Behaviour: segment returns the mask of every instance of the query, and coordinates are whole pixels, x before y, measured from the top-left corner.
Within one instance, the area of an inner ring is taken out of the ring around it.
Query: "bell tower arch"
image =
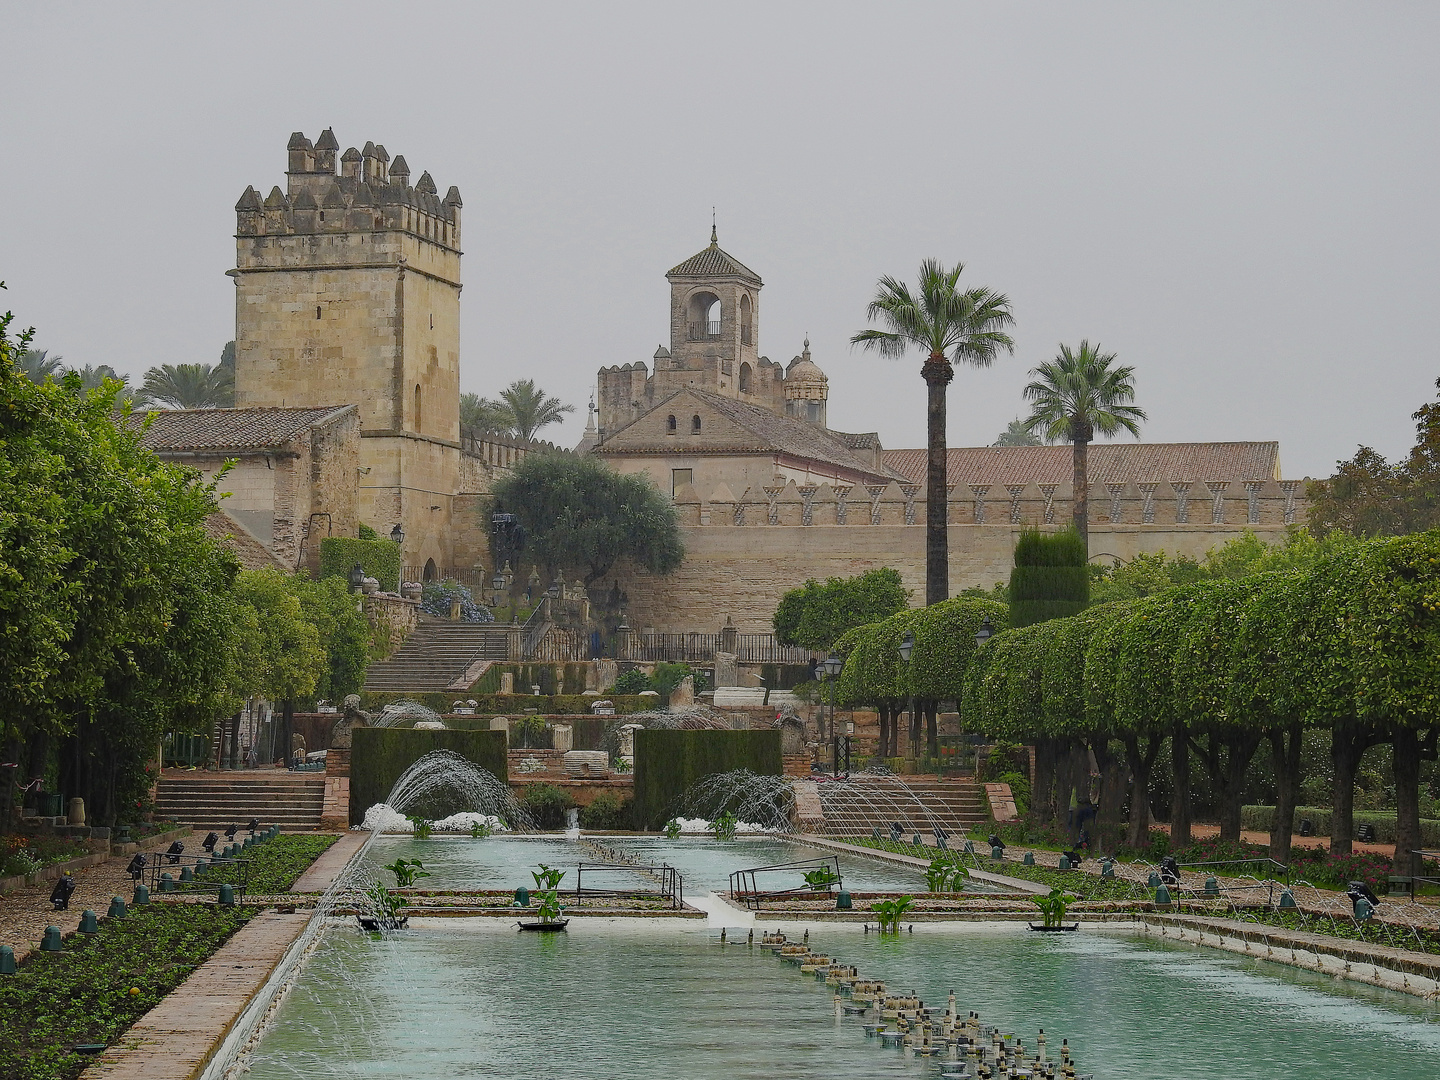
[[[666,275],[671,287],[671,343],[666,367],[673,372],[686,372],[683,382],[736,398],[750,392],[750,379],[741,380],[741,371],[753,371],[758,364],[759,293],[763,285],[759,275],[718,247],[718,234],[713,226],[709,246],[670,270]]]

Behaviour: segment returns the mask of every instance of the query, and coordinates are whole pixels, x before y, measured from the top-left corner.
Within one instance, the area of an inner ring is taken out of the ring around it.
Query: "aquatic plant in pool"
[[[1074,895],[1065,892],[1058,887],[1052,889],[1048,896],[1032,900],[1042,912],[1044,927],[1049,928],[1059,927],[1062,923],[1069,905],[1077,899]]]
[[[872,908],[878,919],[880,933],[898,933],[900,920],[913,904],[913,897],[907,895],[893,899],[889,899],[875,903]]]
[[[829,890],[840,881],[839,876],[827,866],[803,874],[807,886],[813,891],[822,891]]]
[[[738,818],[731,812],[727,810],[716,818],[711,825],[711,830],[717,840],[734,840],[738,825]]]
[[[418,877],[431,877],[429,873],[424,871],[422,863],[417,859],[412,860],[398,859],[384,868],[390,871],[396,878],[397,888],[410,888]]]
[[[677,839],[681,834],[682,828],[680,823],[676,818],[672,818],[665,824],[663,832],[666,838],[672,840]]]

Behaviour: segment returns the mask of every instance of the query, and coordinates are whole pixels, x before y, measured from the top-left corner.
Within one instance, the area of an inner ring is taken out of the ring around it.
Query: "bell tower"
[[[759,294],[763,284],[759,276],[720,248],[714,225],[709,246],[669,271],[666,276],[671,286],[671,342],[668,359],[657,359],[657,374],[663,364],[667,370],[694,372],[701,378],[685,378],[685,382],[735,398],[758,389],[754,372],[758,364]]]

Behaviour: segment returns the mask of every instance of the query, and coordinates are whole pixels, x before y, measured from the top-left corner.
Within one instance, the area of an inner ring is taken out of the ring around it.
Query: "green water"
[[[720,944],[703,926],[581,919],[561,936],[518,934],[495,920],[420,920],[390,941],[374,941],[348,930],[332,930],[283,1004],[251,1063],[255,1080],[303,1077],[464,1077],[707,1080],[804,1076],[867,1078],[935,1076],[932,1066],[865,1038],[857,1020],[836,1016],[831,990],[760,949]],[[1213,951],[1155,944],[1110,932],[1035,936],[1014,927],[926,925],[896,939],[816,926],[810,943],[940,1007],[953,987],[961,1010],[979,1009],[983,1021],[1020,1034],[1028,1046],[1043,1026],[1054,1049],[1067,1036],[1081,1068],[1102,1080],[1354,1078],[1404,1080],[1433,1074],[1440,1046],[1436,1007],[1405,996]]]
[[[573,868],[582,861],[592,865],[600,859],[577,843],[558,836],[491,837],[477,840],[466,837],[433,837],[425,841],[403,836],[379,836],[372,843],[367,856],[375,866],[387,864],[398,858],[419,859],[432,877],[418,881],[418,887],[444,889],[513,889],[519,885],[532,886],[530,872],[541,863],[569,870],[561,888],[574,887]],[[728,890],[730,873],[743,869],[828,856],[829,852],[799,842],[770,837],[740,838],[727,842],[703,837],[677,838],[608,836],[597,838],[608,846],[623,849],[639,861],[673,866],[681,872],[686,894]],[[918,891],[924,888],[923,875],[915,870],[863,856],[840,855],[840,870],[844,886],[853,891]],[[619,867],[611,873],[584,874],[585,886],[599,888],[654,887],[654,882]],[[765,888],[789,888],[804,885],[800,872],[765,883]],[[985,891],[985,885],[972,885],[971,891]]]

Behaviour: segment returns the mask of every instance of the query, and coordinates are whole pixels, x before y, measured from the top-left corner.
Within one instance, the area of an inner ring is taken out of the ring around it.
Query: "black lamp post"
[[[832,775],[839,775],[839,740],[836,732],[835,715],[835,684],[839,674],[843,669],[843,660],[831,653],[821,664],[820,668],[829,683],[830,689],[830,718],[829,723],[832,741]],[[848,764],[848,739],[846,752]]]
[[[390,533],[390,540],[398,545],[402,545],[405,537],[404,531],[400,523],[396,522]]]
[[[360,563],[355,563],[349,573],[348,578],[349,589],[352,593],[361,588],[363,585],[365,575],[363,567]]]
[[[989,615],[986,615],[982,623],[975,636],[977,647],[982,645],[994,635],[994,629],[992,621]]]

